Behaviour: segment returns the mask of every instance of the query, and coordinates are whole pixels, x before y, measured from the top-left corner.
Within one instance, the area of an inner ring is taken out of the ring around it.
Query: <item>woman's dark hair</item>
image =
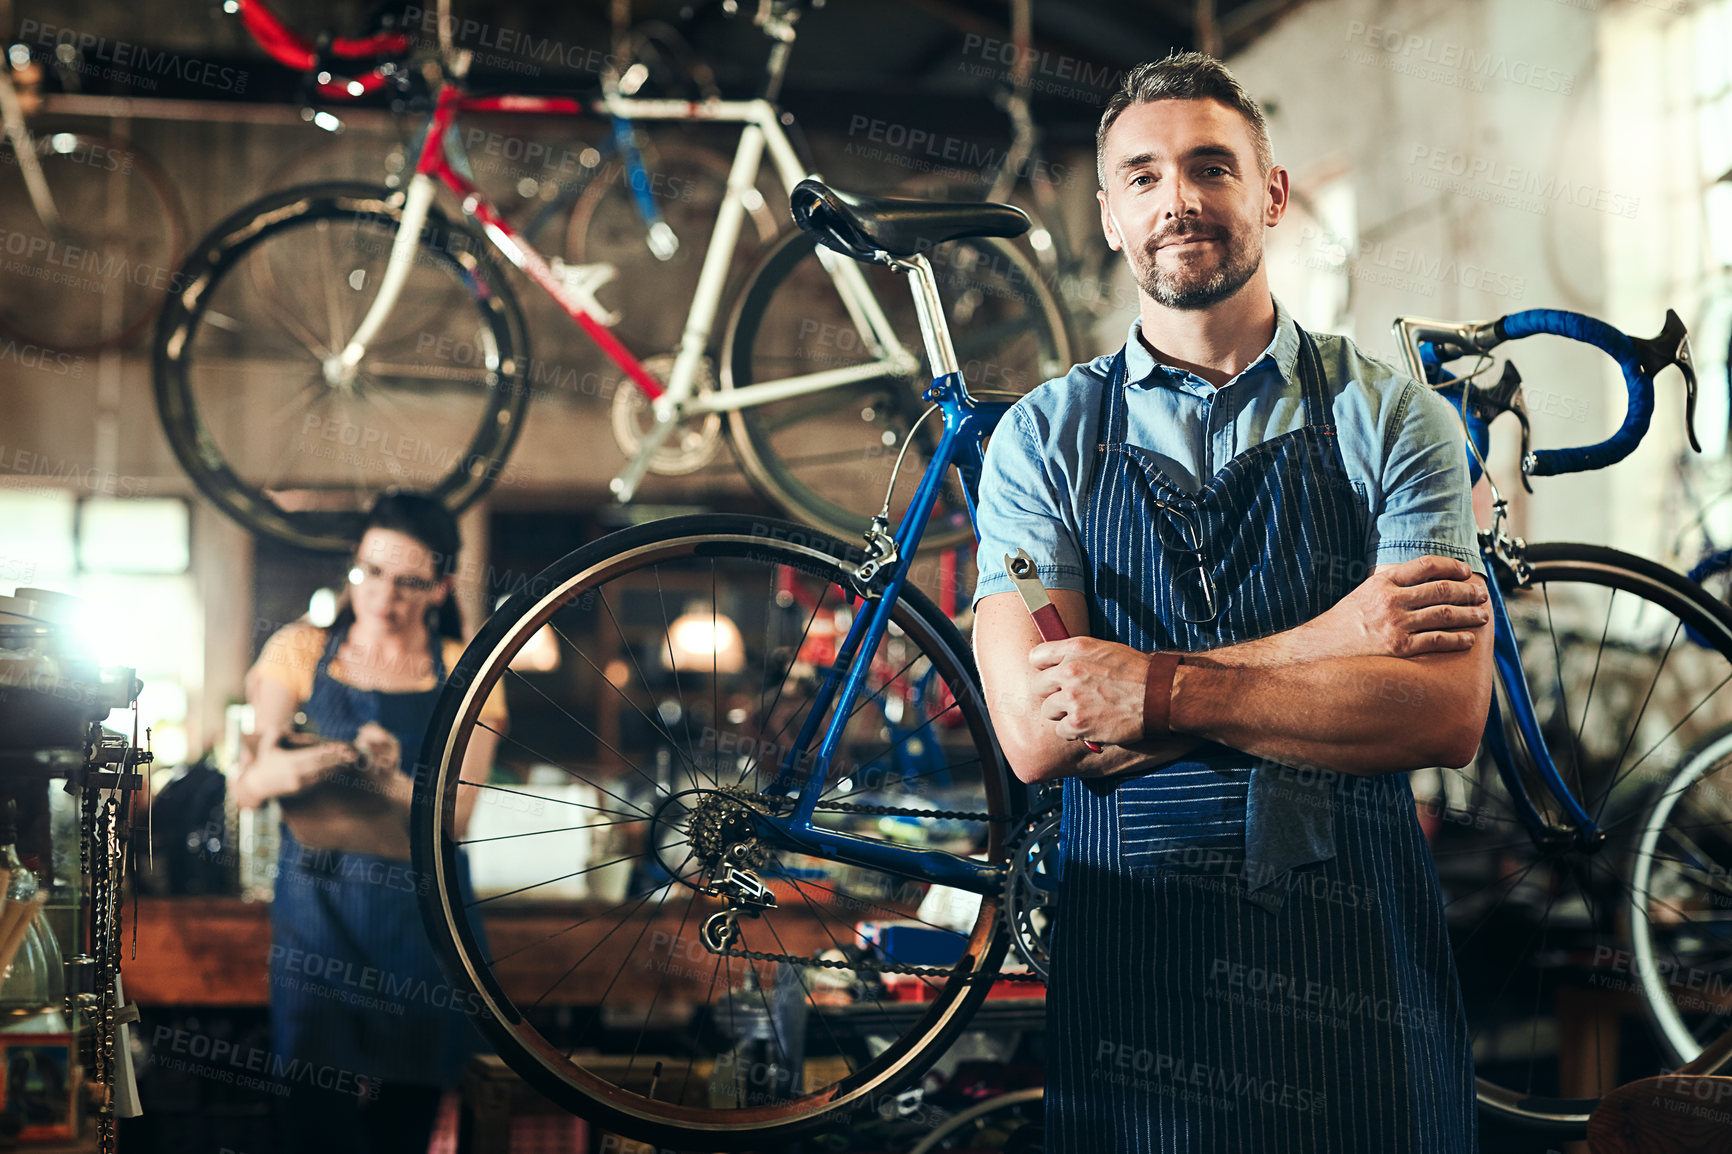
[[[435,575],[445,577],[455,574],[461,545],[459,528],[453,514],[438,500],[418,492],[392,490],[377,497],[364,523],[362,533],[374,528],[403,533],[430,550]],[[429,625],[437,635],[463,640],[462,621],[453,590],[437,608],[437,619]],[[337,632],[345,630],[355,619],[346,594],[331,628]]]

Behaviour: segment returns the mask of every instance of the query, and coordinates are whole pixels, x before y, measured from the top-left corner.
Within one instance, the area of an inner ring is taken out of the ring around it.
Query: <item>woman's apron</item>
[[[271,914],[273,942],[270,954],[271,1014],[275,1050],[284,1058],[364,1076],[376,1082],[455,1086],[464,1062],[482,1045],[469,1016],[479,1009],[473,996],[449,985],[432,952],[420,915],[418,894],[433,882],[400,859],[303,847],[284,824]],[[318,733],[327,740],[351,741],[364,723],[374,720],[393,735],[401,747],[400,772],[413,777],[423,737],[446,677],[440,637],[431,637],[435,689],[401,693],[359,689],[331,678],[327,669],[345,634],[332,632],[317,666],[305,712]],[[467,904],[475,901],[462,853],[457,874]]]
[[[1063,894],[1053,947],[1046,1149],[1073,1154],[1188,1152],[1312,1154],[1467,1154],[1476,1148],[1471,1051],[1435,871],[1404,772],[1364,777],[1285,768],[1211,742],[1167,768],[1105,788],[1069,778],[1063,785]],[[1199,651],[1288,630],[1326,611],[1370,572],[1366,513],[1342,464],[1316,344],[1301,330],[1298,362],[1306,426],[1255,446],[1232,460],[1197,493],[1184,492],[1126,437],[1125,358],[1121,350],[1104,393],[1099,452],[1083,526],[1092,634],[1146,651]],[[1160,544],[1183,535],[1157,501],[1178,505],[1196,528],[1221,612],[1211,623],[1187,624],[1174,604],[1174,582],[1194,559]]]

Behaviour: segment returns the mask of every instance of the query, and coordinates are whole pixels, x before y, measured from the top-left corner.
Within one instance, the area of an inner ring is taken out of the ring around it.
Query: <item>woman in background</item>
[[[273,1045],[288,1085],[284,1148],[326,1154],[426,1151],[442,1090],[452,1087],[479,1038],[435,961],[420,918],[418,896],[432,881],[410,869],[409,812],[421,743],[447,675],[464,648],[452,587],[460,541],[455,519],[438,501],[414,493],[387,493],[375,503],[355,553],[343,605],[329,630],[298,620],[271,636],[246,679],[258,746],[243,758],[234,796],[243,808],[278,799],[285,819],[272,909],[271,1006]],[[484,706],[460,774],[464,781],[485,782],[506,714],[497,687]],[[456,833],[462,837],[478,791],[464,788],[456,803]],[[469,889],[460,853],[460,885]]]

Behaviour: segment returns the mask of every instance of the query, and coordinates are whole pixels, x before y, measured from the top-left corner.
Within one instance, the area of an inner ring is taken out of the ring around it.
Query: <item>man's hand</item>
[[[1027,657],[1034,671],[1028,683],[1030,692],[1041,701],[1040,717],[1054,724],[1056,735],[1067,740],[1087,739],[1101,744],[1128,745],[1142,739],[1144,694],[1149,655],[1121,644],[1088,637],[1073,637],[1039,644],[1030,649]]]
[[[1379,569],[1325,613],[1289,632],[1290,640],[1301,643],[1308,659],[1370,656],[1408,658],[1426,654],[1464,651],[1473,647],[1474,631],[1491,619],[1487,590],[1471,581],[1472,570],[1464,561],[1430,555]]]

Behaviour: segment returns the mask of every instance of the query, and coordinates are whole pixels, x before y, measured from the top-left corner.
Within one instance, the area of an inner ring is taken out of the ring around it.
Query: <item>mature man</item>
[[[1218,61],[1191,53],[1135,68],[1106,109],[1098,133],[1101,227],[1137,278],[1141,309],[1124,348],[1045,384],[1018,404],[990,444],[982,484],[976,649],[995,726],[1014,771],[1026,782],[1063,780],[1063,881],[1049,1001],[1047,1149],[1063,1151],[1221,1151],[1225,1154],[1463,1154],[1475,1148],[1471,1054],[1435,875],[1403,770],[1472,760],[1492,690],[1491,633],[1459,424],[1445,402],[1337,336],[1305,334],[1271,295],[1263,262],[1263,231],[1282,220],[1290,181],[1272,160],[1262,111]],[[1073,639],[1044,644],[1005,575],[985,563],[1021,546],[1030,552]]]

